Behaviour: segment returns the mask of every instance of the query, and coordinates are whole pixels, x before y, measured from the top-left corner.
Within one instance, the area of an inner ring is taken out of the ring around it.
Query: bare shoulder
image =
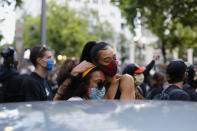
[[[129,79],[133,81],[133,77],[132,76],[128,74],[125,74],[121,76],[121,80]]]

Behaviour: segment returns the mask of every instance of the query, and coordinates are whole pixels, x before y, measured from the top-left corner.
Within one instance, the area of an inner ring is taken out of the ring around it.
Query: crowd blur
[[[55,61],[51,50],[47,47],[38,45],[32,48],[30,54],[30,61],[34,67],[34,71],[28,70],[28,73],[21,73],[17,70],[18,62],[17,54],[14,48],[10,47],[1,50],[1,57],[3,58],[3,62],[0,66],[0,103],[11,102],[38,101],[54,101],[63,100],[67,101],[82,100],[103,100],[101,99],[111,100],[115,99],[120,100],[172,100],[193,101],[197,101],[197,79],[194,65],[187,63],[180,59],[169,61],[168,65],[162,65],[158,70],[154,70],[155,62],[161,58],[156,55],[152,61],[143,68],[135,63],[130,63],[122,67],[122,71],[118,72],[118,66],[119,62],[116,58],[116,54],[111,45],[105,42],[101,42],[89,41],[83,48],[80,59],[75,59],[67,58],[60,67],[55,67]],[[151,73],[152,69],[155,72]]]

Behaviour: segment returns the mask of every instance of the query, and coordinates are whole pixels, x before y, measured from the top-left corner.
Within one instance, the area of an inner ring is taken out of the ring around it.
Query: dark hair
[[[92,60],[90,56],[90,52],[93,46],[95,46],[97,44],[96,41],[91,41],[87,42],[83,49],[80,59],[80,63],[81,62],[85,60],[89,62],[92,62]]]
[[[167,75],[167,79],[169,83],[175,83],[180,82],[184,80],[184,74],[186,71],[187,66],[186,65],[184,62],[185,61],[179,60],[175,60],[171,61],[167,67],[167,71],[166,69]]]
[[[36,46],[32,48],[31,51],[30,56],[30,60],[35,67],[36,67],[37,64],[36,61],[37,58],[42,57],[40,58],[44,57],[44,53],[47,51],[49,51],[49,49],[43,46]]]
[[[87,43],[84,47],[80,58],[80,62],[83,62],[81,61],[85,60],[92,63],[94,62],[98,63],[99,53],[100,50],[105,50],[107,46],[111,46],[110,45],[104,42],[102,42],[96,43],[95,41],[91,41]]]
[[[152,79],[152,83],[150,84],[154,87],[157,87],[162,88],[163,85],[166,81],[166,75],[165,74],[160,72],[156,72],[153,76]]]
[[[69,72],[70,73],[72,70],[79,62],[78,60],[74,60],[69,58],[65,60],[59,69],[59,71],[57,75],[57,78],[56,78],[58,86],[60,86],[66,78]]]
[[[92,77],[92,73],[96,71],[100,71],[101,70],[97,67],[96,67],[89,72],[88,73],[84,78],[81,78],[81,74],[79,78],[78,76],[76,80],[75,78],[68,87],[64,95],[64,99],[66,99],[66,100],[72,97],[80,97],[85,99],[88,98],[88,90],[90,82],[90,78]]]

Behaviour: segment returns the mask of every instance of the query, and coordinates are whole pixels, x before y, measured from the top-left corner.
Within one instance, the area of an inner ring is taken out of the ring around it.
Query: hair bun
[[[87,42],[83,49],[81,56],[80,61],[81,62],[85,60],[89,62],[92,62],[91,57],[90,59],[90,54],[91,50],[93,47],[94,46],[97,44],[96,41],[90,41],[88,42]]]

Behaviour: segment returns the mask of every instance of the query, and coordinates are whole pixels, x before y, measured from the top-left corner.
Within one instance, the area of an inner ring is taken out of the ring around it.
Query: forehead
[[[52,52],[48,50],[46,52],[45,50],[44,56],[45,58],[52,57]]]
[[[109,46],[107,46],[106,49],[102,50],[99,51],[99,54],[101,58],[109,57],[113,57],[115,54],[114,50]]]
[[[93,80],[102,79],[100,80],[105,80],[105,76],[103,72],[101,71],[96,71],[92,73],[91,77]]]

